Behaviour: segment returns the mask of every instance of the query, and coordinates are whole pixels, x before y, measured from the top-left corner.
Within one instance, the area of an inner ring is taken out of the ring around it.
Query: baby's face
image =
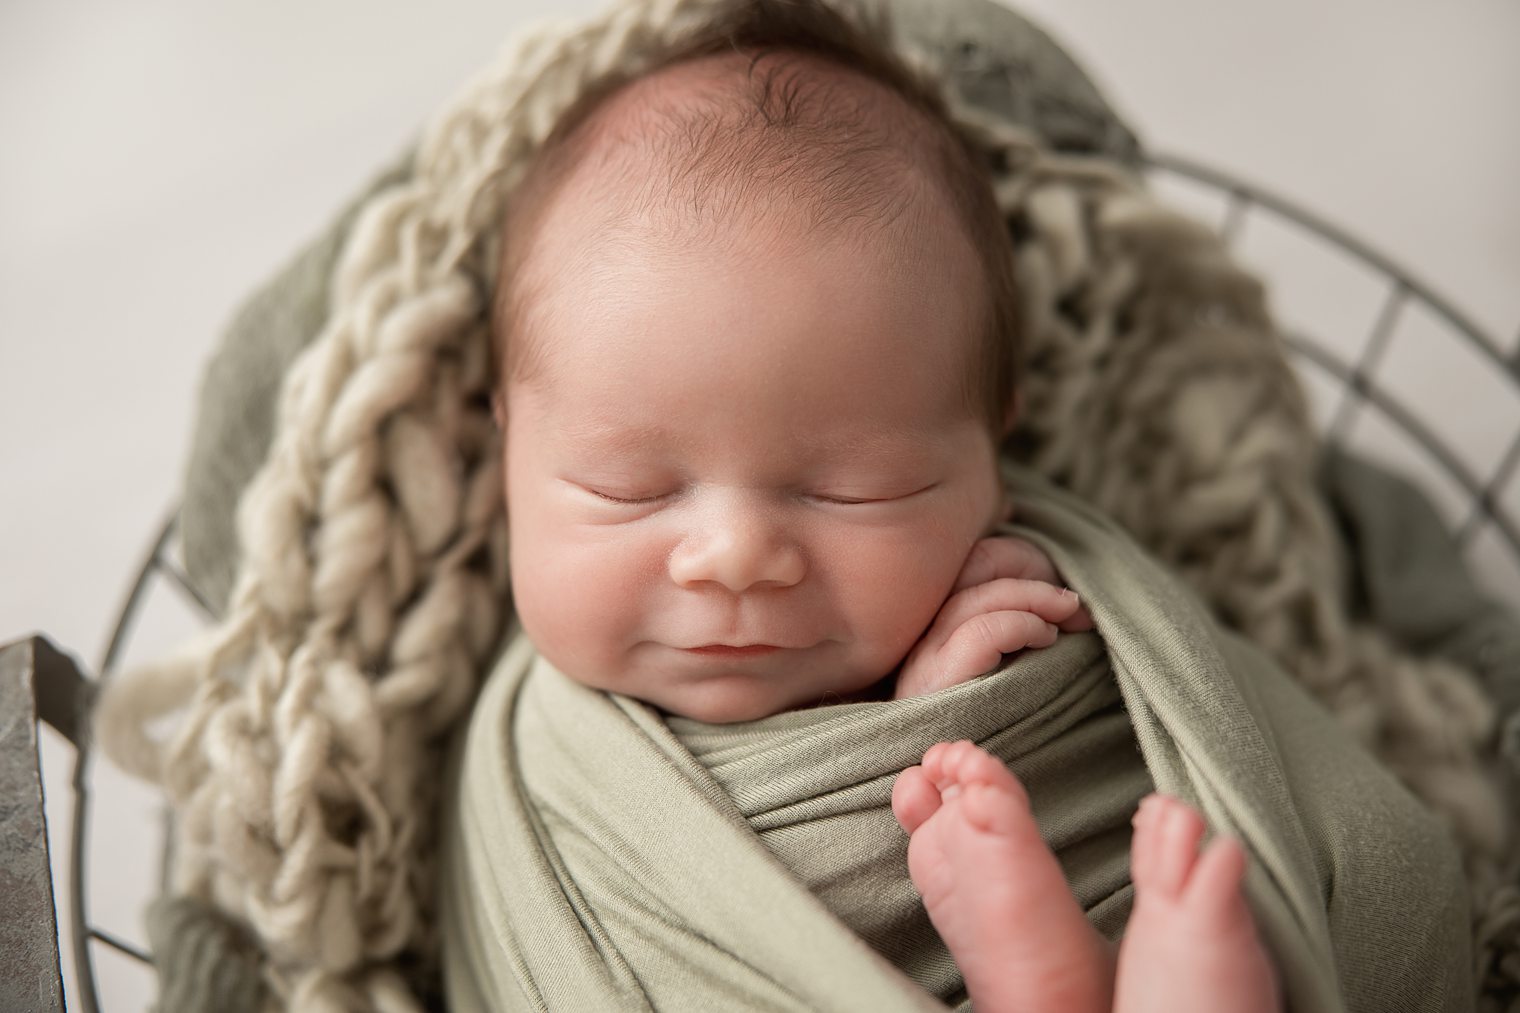
[[[515,606],[534,645],[561,671],[584,684],[640,698],[671,712],[713,722],[749,720],[861,691],[893,671],[942,605],[971,546],[995,519],[1000,498],[993,442],[963,394],[981,288],[973,255],[949,226],[907,251],[886,240],[863,249],[760,227],[732,244],[603,242],[570,216],[550,216],[555,229],[533,251],[544,286],[534,291],[529,338],[540,359],[526,380],[506,385],[506,484]]]

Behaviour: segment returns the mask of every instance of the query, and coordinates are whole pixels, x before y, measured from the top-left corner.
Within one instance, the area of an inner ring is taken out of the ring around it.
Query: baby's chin
[[[890,677],[897,672],[894,664],[882,675],[883,657],[841,657],[831,651],[804,651],[775,663],[762,663],[753,668],[737,666],[726,673],[720,665],[701,671],[673,665],[665,650],[609,658],[555,650],[558,645],[551,641],[538,650],[560,673],[590,688],[615,693],[647,703],[668,714],[709,724],[732,724],[755,721],[783,713],[829,705],[885,699],[890,696]]]
[[[762,720],[779,714],[825,706],[882,699],[883,678],[874,678],[862,685],[848,685],[830,689],[785,693],[774,685],[762,681],[716,679],[685,685],[646,701],[675,716],[710,724],[734,724]]]

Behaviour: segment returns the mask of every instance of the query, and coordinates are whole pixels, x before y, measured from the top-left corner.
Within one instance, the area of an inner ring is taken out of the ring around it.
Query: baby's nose
[[[720,586],[736,593],[755,589],[788,587],[801,582],[806,570],[803,553],[781,524],[764,509],[746,509],[727,506],[715,511],[685,537],[672,553],[669,566],[671,578],[682,587]]]

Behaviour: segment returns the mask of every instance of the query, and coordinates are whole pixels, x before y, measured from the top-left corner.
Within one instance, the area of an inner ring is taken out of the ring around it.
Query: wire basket
[[[1392,461],[1421,481],[1445,511],[1480,576],[1500,597],[1520,602],[1520,359],[1412,275],[1346,232],[1255,185],[1181,158],[1151,155],[1147,175],[1159,194],[1209,219],[1242,259],[1267,279],[1294,360],[1326,436]],[[95,835],[93,799],[102,791],[123,792],[120,782],[103,789],[100,780],[118,775],[96,766],[83,721],[61,723],[44,713],[76,746],[72,779],[72,825],[66,847],[54,847],[53,871],[65,900],[59,934],[72,961],[71,1008],[96,1013],[104,997],[124,1009],[139,991],[144,1005],[152,993],[151,966],[134,911],[116,912],[116,923],[92,901],[90,878],[104,843]],[[215,614],[179,563],[175,549],[176,516],[171,514],[152,539],[95,669],[101,681],[111,676],[137,646],[149,657]],[[1467,363],[1471,377],[1458,383],[1485,404],[1474,441],[1472,413],[1443,410],[1473,400],[1447,401],[1402,380],[1397,359],[1414,342],[1424,354]],[[158,838],[145,844],[146,862],[123,862],[122,868],[157,868],[159,881],[141,883],[143,901],[161,891],[167,857],[161,801],[154,816]],[[1295,305],[1292,264],[1303,281],[1304,263],[1318,256],[1323,264],[1308,271],[1324,289],[1327,263],[1337,265],[1318,308],[1336,307],[1317,321],[1314,300]],[[165,609],[178,613],[170,635],[145,648],[137,643],[145,617]],[[1354,289],[1365,306],[1365,326],[1354,326],[1355,315],[1344,312],[1343,292]],[[1294,242],[1307,254],[1286,254]]]

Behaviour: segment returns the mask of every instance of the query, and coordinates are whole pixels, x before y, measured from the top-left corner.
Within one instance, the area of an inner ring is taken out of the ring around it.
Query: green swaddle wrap
[[[1093,612],[1098,634],[1066,635],[1049,650],[1025,652],[997,673],[928,697],[817,708],[726,727],[667,717],[637,701],[584,688],[552,669],[519,635],[482,691],[451,768],[445,814],[441,893],[445,975],[451,1009],[712,1009],[924,1010],[964,1001],[960,977],[921,910],[906,871],[906,839],[888,809],[892,779],[935,741],[969,737],[1005,759],[1028,788],[1040,826],[1091,920],[1111,939],[1120,935],[1132,899],[1127,872],[1130,814],[1152,785],[1198,807],[1214,830],[1239,835],[1253,855],[1247,894],[1281,972],[1290,1010],[1463,1010],[1472,1008],[1467,901],[1454,847],[1440,826],[1263,655],[1216,624],[1195,597],[1103,516],[1071,496],[1021,472],[1009,472],[1020,523],[1010,530],[1044,547]]]

